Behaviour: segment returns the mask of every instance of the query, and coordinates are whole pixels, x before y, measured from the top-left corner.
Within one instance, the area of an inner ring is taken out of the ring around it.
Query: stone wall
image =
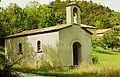
[[[20,62],[17,64],[23,67],[48,67],[46,66],[50,67],[54,67],[56,64],[56,66],[60,64],[59,57],[58,59],[57,43],[59,42],[58,37],[58,32],[53,32],[51,33],[41,34],[28,36],[20,37],[13,38],[7,39],[6,39],[5,43],[5,47],[7,48],[5,48],[7,55],[7,56],[11,61],[15,61],[19,59],[20,58],[22,58]],[[42,51],[41,53],[37,53],[37,42],[38,40],[41,41],[41,51]],[[22,45],[22,50],[23,54],[19,54],[19,48],[18,44],[21,43]]]
[[[60,37],[59,51],[61,52],[59,52],[60,56],[60,60],[63,66],[68,66],[73,65],[73,43],[75,42],[79,42],[81,45],[81,55],[82,55],[79,59],[79,64],[84,63],[86,64],[87,63],[90,61],[91,57],[90,54],[91,56],[91,35],[82,29],[81,30],[80,26],[76,25],[73,25],[72,27],[60,30],[60,31],[59,33]]]

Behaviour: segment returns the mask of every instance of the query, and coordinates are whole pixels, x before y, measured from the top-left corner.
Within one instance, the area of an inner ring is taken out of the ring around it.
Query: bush
[[[111,48],[111,49],[115,48],[115,49],[119,48],[120,44],[120,39],[118,38],[119,34],[118,36],[119,32],[120,31],[113,30],[109,30],[111,31],[106,32],[103,37],[103,42],[106,46],[107,48]]]
[[[102,37],[94,36],[92,38],[92,46],[93,48],[100,47],[101,47],[105,49],[113,49],[111,50],[116,49],[116,50],[119,49],[120,45],[120,33],[119,35],[120,31],[120,27],[114,27],[105,33],[104,34]]]
[[[17,73],[16,72],[12,70],[13,65],[15,65],[18,61],[11,63],[6,57],[4,53],[4,48],[2,47],[0,47],[0,77],[19,77]]]
[[[104,44],[102,39],[104,38],[101,37],[93,36],[92,39],[92,46],[93,48],[100,47],[105,48],[105,44]]]
[[[97,47],[92,50],[95,52],[97,52],[103,54],[109,54],[114,55],[116,54],[109,51],[111,50],[107,50],[101,47]]]
[[[94,64],[98,64],[98,57],[94,56],[92,56],[92,63]]]

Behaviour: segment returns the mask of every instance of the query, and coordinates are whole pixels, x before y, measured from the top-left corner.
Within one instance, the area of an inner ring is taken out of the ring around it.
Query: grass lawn
[[[98,53],[94,53],[92,54],[97,56],[100,63],[103,64],[117,65],[120,64],[120,53],[118,52],[113,52],[113,54],[104,54]]]
[[[82,67],[83,66],[79,67],[76,67],[68,70],[54,69],[35,69],[23,68],[19,69],[21,68],[15,68],[16,71],[18,71],[22,72],[35,74],[40,75],[52,76],[61,77],[120,77],[120,65],[119,67],[120,63],[120,59],[119,61],[120,57],[120,53],[118,52],[107,52],[107,54],[105,50],[105,53],[97,52],[93,52],[92,54],[97,57],[98,57],[98,64],[94,65],[90,65]]]

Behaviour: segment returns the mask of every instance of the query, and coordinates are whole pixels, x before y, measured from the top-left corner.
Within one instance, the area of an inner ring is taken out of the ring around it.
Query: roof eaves
[[[56,27],[52,29],[48,30],[44,30],[43,28],[43,31],[39,31],[31,33],[21,34],[19,33],[17,34],[4,37],[4,39],[12,38],[16,37],[27,36],[31,35],[40,34],[52,32],[55,32],[68,27],[73,26],[69,24],[65,24],[65,26],[61,27]],[[52,28],[52,27],[51,26],[51,28]],[[47,28],[46,27],[46,29],[47,29]],[[22,33],[22,32],[21,31],[21,33]]]
[[[92,35],[94,34],[88,30],[86,28],[80,27],[88,33]]]
[[[72,2],[68,4],[67,3],[66,7],[73,5],[77,5],[80,9],[80,7],[77,2]]]
[[[83,24],[81,24],[81,27],[84,28],[95,29],[96,29],[96,27],[90,26]]]

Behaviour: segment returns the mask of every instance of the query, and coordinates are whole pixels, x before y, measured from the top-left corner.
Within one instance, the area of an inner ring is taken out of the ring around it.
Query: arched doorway
[[[80,60],[81,60],[81,46],[79,42],[74,42],[73,45],[73,65],[78,65]]]

